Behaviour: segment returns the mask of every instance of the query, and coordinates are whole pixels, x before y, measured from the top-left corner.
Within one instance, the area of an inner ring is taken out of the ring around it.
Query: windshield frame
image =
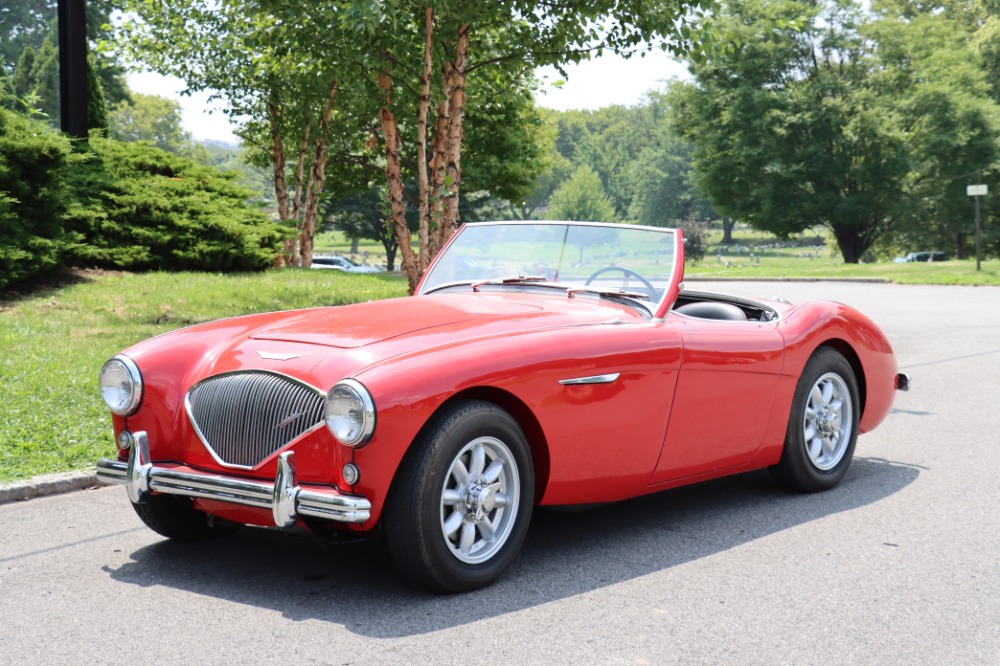
[[[478,291],[477,286],[503,284],[503,275],[493,280],[473,279],[442,282],[429,287],[429,278],[458,238],[469,229],[486,226],[505,226],[602,227],[620,230],[624,229],[651,232],[661,234],[673,234],[672,264],[667,283],[659,300],[655,302],[645,299],[629,299],[652,314],[655,319],[662,320],[675,302],[683,286],[684,258],[683,232],[679,229],[617,223],[547,220],[515,220],[466,223],[461,226],[437,254],[417,285],[414,295],[423,296],[445,289],[469,285],[472,291]],[[583,290],[591,291],[628,299],[626,295],[617,293],[613,290],[589,289],[580,285],[545,281],[548,286],[565,288],[569,298]],[[515,281],[508,284],[541,284],[531,280],[531,276],[524,276],[524,281]]]

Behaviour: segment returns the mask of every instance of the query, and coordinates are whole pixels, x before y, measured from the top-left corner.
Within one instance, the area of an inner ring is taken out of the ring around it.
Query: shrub
[[[66,229],[74,234],[76,242],[71,249],[72,260],[77,265],[134,270],[191,270],[228,271],[257,270],[271,266],[287,233],[285,229],[246,203],[252,193],[235,184],[231,175],[142,143],[123,143],[94,135],[89,142],[91,152],[84,164],[74,170],[68,180],[78,199],[66,218]]]
[[[709,232],[707,221],[696,219],[693,215],[689,215],[681,226],[684,234],[685,250],[685,256],[686,260],[696,263],[700,262],[704,257],[707,249]]]
[[[69,140],[40,121],[32,120],[0,108],[0,288],[52,271],[60,266],[67,239],[63,231],[62,218],[69,204],[69,195],[62,182],[67,166],[76,161]]]

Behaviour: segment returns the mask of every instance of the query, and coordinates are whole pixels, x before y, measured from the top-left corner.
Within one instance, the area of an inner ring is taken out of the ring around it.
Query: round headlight
[[[371,396],[365,387],[355,380],[346,379],[335,385],[328,393],[325,409],[325,418],[328,429],[339,442],[348,446],[361,446],[369,440],[373,432],[375,424],[375,408]]]
[[[102,396],[110,410],[115,414],[122,416],[127,416],[135,412],[142,398],[142,377],[136,364],[128,357],[121,355],[116,355],[105,363],[100,373],[100,388]]]

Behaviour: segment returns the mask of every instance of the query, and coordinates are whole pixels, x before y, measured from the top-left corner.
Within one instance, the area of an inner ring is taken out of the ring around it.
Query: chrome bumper
[[[141,432],[134,432],[128,462],[104,458],[97,462],[97,479],[105,483],[126,485],[130,501],[140,503],[152,492],[215,500],[272,510],[276,526],[288,527],[294,524],[299,516],[309,516],[338,522],[361,523],[369,520],[371,505],[366,498],[342,494],[338,491],[321,487],[303,488],[297,485],[294,456],[292,452],[281,453],[278,460],[278,470],[274,483],[248,480],[206,473],[158,467],[149,462],[148,434]]]

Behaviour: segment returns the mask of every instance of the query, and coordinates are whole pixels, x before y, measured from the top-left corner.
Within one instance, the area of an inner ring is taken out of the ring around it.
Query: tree
[[[578,61],[604,49],[631,56],[645,40],[658,48],[686,51],[692,46],[694,15],[688,12],[700,6],[697,0],[666,3],[646,0],[623,4],[611,0],[586,3],[553,3],[522,0],[509,3],[462,3],[430,2],[415,7],[406,3],[366,5],[368,14],[353,7],[360,20],[357,32],[370,36],[367,52],[377,54],[382,62],[377,68],[377,85],[383,101],[380,117],[390,208],[390,223],[398,232],[403,269],[412,291],[431,258],[457,226],[462,172],[461,161],[467,84],[474,77],[507,78],[515,82],[534,66]],[[420,218],[417,253],[411,252],[403,195],[400,119],[409,116],[406,105],[417,90],[416,135]]]
[[[88,98],[88,127],[106,133],[109,129],[108,111],[102,85],[98,74],[97,57],[92,53],[88,53],[87,60],[88,65],[87,72]]]
[[[552,219],[572,221],[598,221],[609,222],[615,220],[615,209],[610,197],[605,193],[599,176],[588,166],[582,165],[575,170],[572,176],[554,192],[550,201],[548,212]]]
[[[695,83],[673,86],[674,126],[695,144],[696,180],[720,212],[782,236],[822,223],[832,230],[845,261],[854,264],[888,231],[926,215],[925,186],[936,180],[939,191],[946,173],[957,177],[956,162],[984,167],[997,136],[987,119],[990,114],[973,70],[961,62],[971,56],[955,41],[944,38],[954,27],[944,13],[927,14],[927,23],[868,15],[850,0],[826,0],[819,2],[735,0],[712,23],[712,29],[725,37],[725,43],[703,63],[694,65]]]
[[[783,237],[822,222],[832,230],[846,262],[855,263],[894,220],[894,205],[902,199],[909,165],[901,119],[886,103],[873,74],[876,68],[867,41],[857,28],[862,24],[860,10],[847,0],[819,2],[736,0],[713,23],[713,28],[730,41],[701,64],[694,65],[695,83],[674,85],[672,103],[674,128],[695,144],[696,181],[720,212]]]
[[[27,98],[34,91],[34,72],[36,65],[36,54],[35,49],[29,46],[24,49],[21,54],[14,69],[10,80],[11,92],[14,97],[19,100]]]
[[[185,154],[190,148],[193,138],[183,127],[182,109],[179,102],[161,96],[132,93],[132,102],[120,102],[112,109],[109,120],[111,137],[125,142],[146,141],[163,150],[177,154]]]
[[[573,173],[574,165],[557,150],[556,143],[560,136],[557,122],[558,112],[541,109],[543,121],[535,136],[543,151],[535,163],[541,169],[530,190],[521,200],[508,201],[508,213],[515,219],[532,219],[540,209],[546,206],[555,190]]]
[[[594,110],[573,110],[553,113],[558,130],[557,150],[574,167],[586,165],[600,176],[604,190],[611,197],[618,219],[627,219],[637,190],[635,175],[635,162],[642,150],[651,143],[655,127],[649,107],[643,104],[629,109],[618,104]]]
[[[709,219],[715,216],[710,203],[703,197],[693,181],[692,154],[694,146],[687,140],[679,137],[672,127],[665,120],[668,109],[665,95],[656,93],[649,96],[645,110],[652,117],[650,129],[637,156],[630,163],[631,178],[634,183],[634,190],[629,209],[629,216],[641,224],[655,226],[681,226],[681,220],[685,221],[684,227],[687,232],[688,221]]]
[[[59,268],[70,240],[64,230],[62,220],[71,202],[64,184],[66,167],[79,159],[73,155],[69,140],[40,121],[0,108],[0,228],[4,229],[0,237],[0,291],[10,284],[28,280],[36,275],[52,272]]]
[[[51,0],[17,0],[13,2],[5,2],[0,13],[0,69],[5,69],[12,72],[28,47],[37,52],[50,29],[50,24],[56,15],[56,3]]]
[[[545,133],[545,124],[528,91],[522,88],[506,88],[500,102],[497,90],[485,89],[474,80],[469,87],[466,116],[469,121],[464,139],[466,166],[463,170],[464,193],[459,194],[457,210],[465,220],[477,219],[481,214],[496,220],[502,202],[520,202],[529,196],[535,181],[547,163],[540,137]],[[330,198],[321,205],[324,219],[332,222],[352,238],[369,238],[382,243],[392,268],[399,248],[399,240],[394,230],[385,224],[388,205],[384,184],[371,179],[368,189],[337,200]],[[419,231],[420,195],[418,179],[418,156],[412,144],[403,144],[400,153],[402,188],[406,224],[411,234]],[[374,174],[384,168],[376,155],[370,154],[363,165],[367,173]]]
[[[0,66],[0,108],[4,108],[11,109],[15,108],[15,99],[11,90],[9,78],[5,70]]]
[[[77,265],[133,270],[183,270],[238,271],[270,269],[287,234],[255,206],[247,203],[251,193],[235,184],[235,174],[227,174],[143,143],[124,143],[91,134],[85,159],[67,174],[66,180],[76,199],[65,216],[65,229],[78,240],[70,247],[69,258]]]
[[[467,104],[474,88],[498,92],[523,89],[534,65],[580,60],[603,48],[630,54],[645,40],[658,48],[686,49],[692,41],[690,10],[699,6],[699,0],[619,2],[608,0],[580,5],[519,0],[509,3],[453,3],[435,0],[419,4],[398,0],[373,3],[356,0],[305,4],[288,0],[258,0],[254,2],[186,0],[168,4],[128,0],[128,8],[137,18],[125,25],[129,55],[156,70],[181,76],[192,89],[214,88],[226,95],[235,112],[252,117],[246,137],[259,136],[265,126],[269,132],[280,216],[301,226],[302,260],[308,262],[329,151],[335,150],[346,157],[344,164],[360,167],[345,180],[367,180],[369,138],[375,136],[384,165],[390,225],[397,232],[403,267],[412,291],[434,253],[457,226],[462,177],[462,154]],[[420,217],[417,252],[411,250],[404,194],[404,133],[412,133]],[[286,168],[285,141],[300,147],[294,168]],[[285,171],[295,172],[295,195],[288,197]]]
[[[398,246],[398,241],[395,231],[385,224],[388,205],[385,199],[385,190],[381,183],[373,183],[370,188],[341,199],[327,198],[322,205],[323,219],[347,235],[352,241],[364,238],[380,241],[386,254],[386,265],[388,270],[394,270]],[[411,231],[416,231],[417,213],[412,209],[407,216]]]
[[[37,109],[48,118],[50,124],[59,128],[61,115],[60,96],[61,91],[57,31],[54,29],[49,32],[37,54],[31,73],[32,93],[36,101]]]
[[[17,0],[5,3],[0,10],[0,70],[13,71],[26,48],[37,52],[55,28],[57,15],[57,0]],[[126,70],[108,53],[95,53],[96,62],[95,69],[105,97],[111,105],[128,98],[129,94],[124,75]],[[111,15],[121,7],[117,0],[86,0],[86,28],[90,45],[89,50],[93,53],[96,42],[103,33],[103,27],[112,22]]]
[[[185,0],[166,4],[129,0],[125,4],[134,17],[122,26],[124,55],[159,72],[180,77],[191,90],[213,90],[228,101],[230,116],[250,118],[239,132],[250,149],[251,161],[271,167],[279,219],[296,230],[296,241],[286,249],[286,261],[295,264],[310,265],[320,199],[326,184],[326,169],[331,152],[350,154],[364,151],[375,109],[365,88],[341,85],[361,79],[357,35],[343,31],[339,23],[344,5],[267,0],[250,3],[238,1]],[[358,176],[354,160],[345,159],[335,183],[348,193]]]
[[[976,35],[984,17],[980,14],[978,19],[969,16],[971,4],[959,3],[936,4],[926,7],[882,2],[882,14],[873,27],[873,33],[880,44],[885,75],[899,81],[897,99],[901,114],[909,119],[908,132],[913,165],[908,200],[920,205],[911,205],[895,226],[887,243],[908,248],[952,248],[958,259],[967,257],[967,241],[973,232],[970,200],[966,193],[966,185],[973,182],[990,182],[1000,170],[1000,106],[993,97],[988,63],[982,61]]]

